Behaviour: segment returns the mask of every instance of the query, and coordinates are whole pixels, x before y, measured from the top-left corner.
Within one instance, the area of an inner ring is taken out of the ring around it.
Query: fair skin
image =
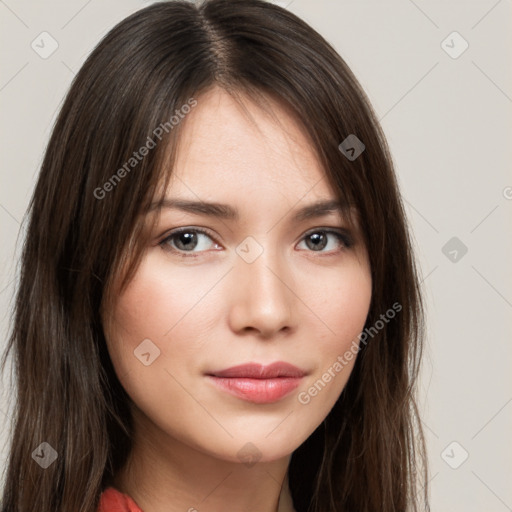
[[[192,510],[213,512],[238,511],[275,512],[292,453],[322,423],[343,390],[355,362],[355,357],[306,406],[298,400],[350,346],[364,327],[371,299],[371,274],[366,251],[359,232],[351,233],[354,243],[350,248],[326,229],[341,230],[348,227],[339,212],[301,220],[293,219],[295,211],[319,200],[336,199],[304,131],[284,107],[274,103],[280,126],[249,101],[244,102],[258,126],[253,125],[233,99],[221,89],[214,88],[197,98],[199,104],[187,116],[167,197],[221,203],[238,210],[239,220],[221,218],[163,207],[137,272],[111,312],[112,328],[107,336],[108,350],[121,383],[133,401],[135,436],[130,462],[116,478],[116,488],[130,495],[145,512],[182,512]],[[204,373],[250,362],[265,364],[284,360],[307,372],[297,389],[274,403],[254,403],[226,393],[210,383]],[[161,351],[159,356],[147,366],[133,353],[145,338]],[[208,235],[197,233],[196,243],[187,243],[187,237],[177,236],[161,245],[172,230],[183,227],[207,229]],[[246,465],[238,452],[248,443],[258,462]],[[326,241],[315,249],[312,234],[322,232]],[[241,256],[240,247],[259,257],[249,263]]]

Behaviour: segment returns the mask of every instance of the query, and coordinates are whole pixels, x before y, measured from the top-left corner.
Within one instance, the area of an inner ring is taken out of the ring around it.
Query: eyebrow
[[[150,211],[156,210],[160,210],[164,208],[177,209],[191,213],[201,215],[234,221],[239,220],[239,214],[237,209],[229,205],[219,203],[170,198],[165,198],[161,201],[150,204]],[[298,209],[293,216],[293,220],[297,222],[302,222],[309,219],[321,217],[334,213],[344,214],[348,210],[348,206],[339,200],[334,199],[332,200],[320,200]]]

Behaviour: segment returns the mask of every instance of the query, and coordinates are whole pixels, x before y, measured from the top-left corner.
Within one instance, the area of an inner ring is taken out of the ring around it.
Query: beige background
[[[421,382],[422,409],[429,447],[432,511],[503,512],[512,509],[512,378],[510,372],[512,357],[512,235],[511,115],[512,111],[512,6],[510,0],[448,1],[402,0],[376,1],[295,0],[279,2],[307,21],[335,46],[364,86],[380,118],[392,150],[418,252],[428,308],[429,340]],[[149,3],[135,0],[50,0],[44,1],[0,0],[1,31],[0,60],[1,144],[0,251],[1,350],[8,331],[19,245],[16,240],[51,127],[69,83],[94,45],[116,22]],[[6,456],[5,418],[9,413],[9,390],[4,379],[0,404],[0,468]],[[58,42],[58,49],[44,60],[30,46],[45,30]],[[457,56],[466,41],[469,47]],[[469,249],[462,255],[461,242]]]

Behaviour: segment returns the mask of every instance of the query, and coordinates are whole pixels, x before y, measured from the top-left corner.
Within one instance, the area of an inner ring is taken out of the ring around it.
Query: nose
[[[232,292],[229,299],[229,323],[232,330],[237,333],[250,332],[254,331],[259,337],[268,339],[280,333],[290,331],[295,328],[295,316],[297,312],[297,298],[293,291],[292,274],[287,266],[283,256],[266,248],[257,259],[249,263],[238,255],[235,260],[233,269],[230,273]]]

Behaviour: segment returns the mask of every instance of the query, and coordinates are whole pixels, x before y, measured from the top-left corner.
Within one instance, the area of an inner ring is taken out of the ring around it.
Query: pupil
[[[312,246],[308,248],[317,249],[319,248],[322,249],[325,247],[326,243],[326,238],[324,234],[322,233],[314,233],[309,236],[307,240],[313,242]],[[309,246],[309,242],[308,245]]]
[[[178,238],[178,246],[180,245],[183,247],[177,247],[181,249],[194,248],[197,242],[195,233],[187,232],[185,233],[181,233]],[[185,243],[182,243],[183,238],[185,241]]]

